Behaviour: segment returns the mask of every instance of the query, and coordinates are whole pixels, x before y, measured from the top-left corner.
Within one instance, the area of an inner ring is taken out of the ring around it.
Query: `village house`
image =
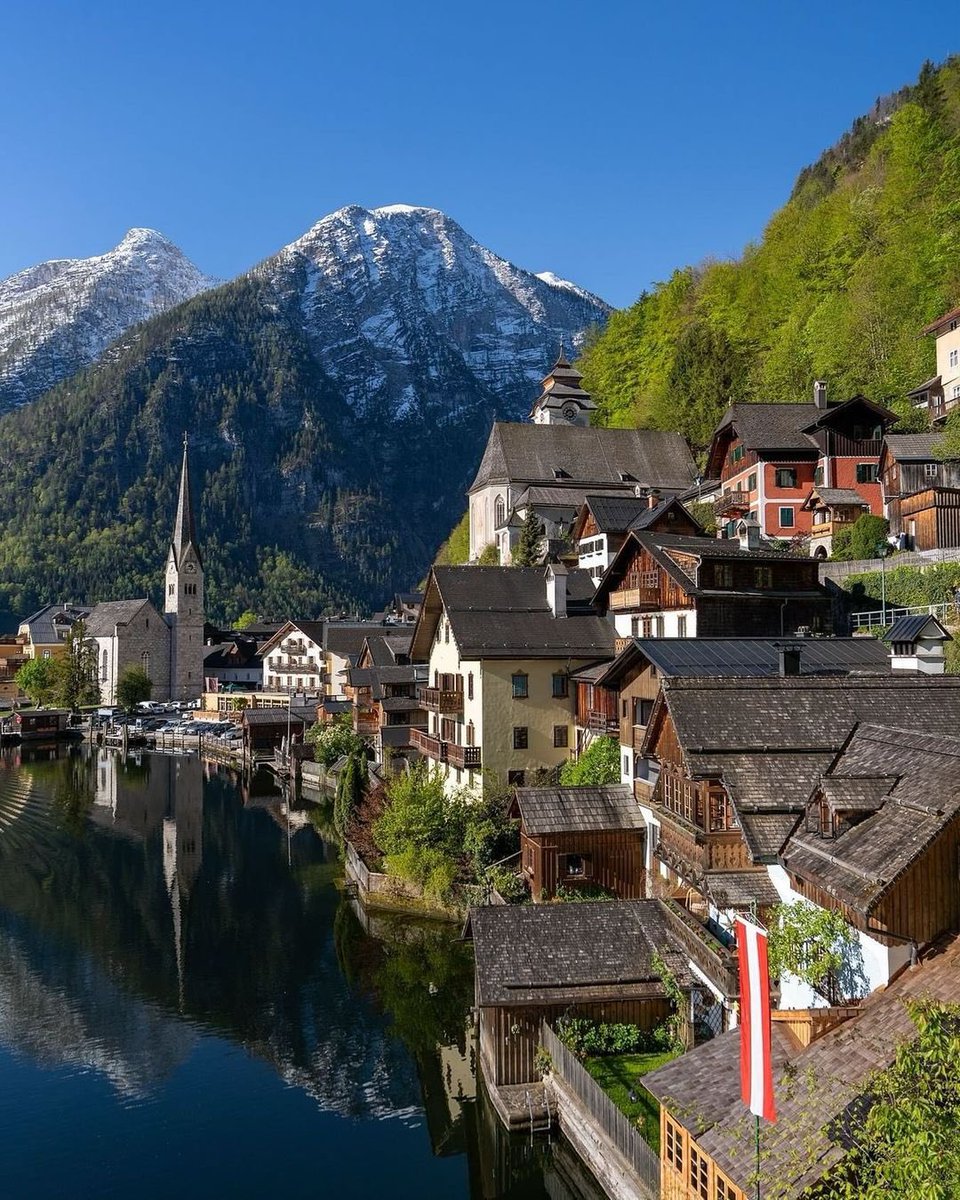
[[[326,677],[323,642],[325,629],[324,621],[297,621],[286,621],[280,628],[261,648],[263,690],[269,692],[284,692],[323,696]]]
[[[312,711],[309,716],[301,711],[294,711],[286,704],[282,706],[252,708],[248,706],[242,710],[240,721],[243,732],[244,752],[248,761],[273,758],[278,748],[289,740],[291,744],[303,743],[306,728],[312,723]]]
[[[21,693],[15,677],[28,660],[23,639],[18,636],[2,636],[0,640],[0,701],[9,703],[19,698]]]
[[[679,434],[662,431],[589,427],[586,420],[594,404],[579,386],[580,377],[562,357],[544,381],[544,391],[531,412],[532,423],[495,422],[469,495],[470,559],[474,562],[488,546],[496,546],[500,564],[509,563],[522,520],[533,509],[545,525],[545,551],[568,552],[572,525],[587,496],[632,497],[655,488],[666,497],[689,488],[698,475],[689,447]],[[561,390],[567,393],[559,404]]]
[[[370,740],[374,761],[388,767],[420,756],[411,743],[413,729],[427,730],[428,714],[418,695],[418,686],[427,681],[427,664],[412,665],[409,654],[413,631],[406,629],[367,635],[356,666],[348,668],[346,692],[352,703],[351,713],[354,731]]]
[[[26,659],[61,657],[66,651],[67,641],[70,631],[78,622],[86,620],[91,610],[90,606],[67,604],[51,604],[43,607],[19,623],[17,636],[23,646],[23,651]]]
[[[598,582],[609,566],[631,530],[699,536],[704,534],[703,528],[675,496],[663,497],[653,489],[646,495],[625,497],[600,495],[586,497],[576,517],[571,534],[571,542],[577,553],[579,566]]]
[[[851,527],[861,516],[870,512],[870,503],[855,489],[831,488],[814,485],[803,506],[803,511],[811,514],[810,551],[813,558],[824,560],[833,554],[836,534],[842,529]]]
[[[621,786],[583,787],[556,787],[517,788],[510,812],[520,820],[521,869],[535,902],[555,897],[559,889],[592,891],[599,889],[621,899],[638,899],[645,896],[645,822],[630,788]]]
[[[347,699],[347,674],[350,668],[357,666],[367,637],[381,634],[390,627],[381,622],[327,621],[323,636],[323,646],[325,681],[325,696],[337,699]]]
[[[960,400],[960,308],[955,308],[923,328],[922,333],[935,338],[937,374],[907,393],[915,408],[922,411],[932,425],[941,425]]]
[[[774,1186],[778,1200],[796,1200],[817,1195],[817,1186],[843,1158],[850,1117],[864,1111],[857,1099],[867,1093],[872,1076],[892,1063],[899,1047],[917,1036],[904,1001],[923,998],[942,1003],[954,1003],[960,993],[960,939],[955,937],[937,945],[887,987],[855,1008],[772,1013],[771,1050],[777,1122],[762,1125],[761,1195]],[[754,1118],[740,1099],[740,1031],[739,1027],[701,1045],[643,1077],[644,1085],[661,1103],[661,1200],[751,1200],[757,1192]]]
[[[834,600],[819,582],[817,563],[807,557],[761,546],[757,523],[743,520],[738,523],[738,538],[689,537],[673,534],[631,531],[598,586],[594,603],[613,621],[619,640],[631,637],[757,637],[789,635],[800,629],[822,633],[832,632],[838,623]]]
[[[263,681],[263,659],[255,637],[237,633],[224,638],[215,644],[206,644],[204,660],[204,692],[259,690]]]
[[[960,717],[960,680],[952,677],[894,672],[889,675],[802,676],[790,675],[767,678],[664,677],[638,753],[655,764],[634,787],[648,824],[647,837],[652,849],[652,869],[648,870],[649,893],[678,897],[715,931],[730,930],[736,914],[756,908],[761,917],[775,903],[797,899],[780,854],[805,817],[810,799],[862,721],[902,728],[908,713],[910,726],[935,737],[951,737]],[[863,994],[887,982],[909,956],[909,946],[901,940],[889,946],[859,931]]]
[[[899,548],[909,550],[931,550],[960,545],[960,460],[940,460],[936,451],[943,438],[942,430],[935,430],[922,433],[886,435],[880,458],[880,472],[885,515],[889,523],[889,531]]]
[[[569,680],[572,673],[591,662],[612,657],[614,630],[591,606],[592,582],[586,574],[556,564],[543,569],[469,566],[432,568],[411,648],[412,661],[428,664],[428,683],[418,689],[422,705],[429,713],[429,729],[412,733],[412,743],[421,754],[442,769],[450,789],[480,785],[480,772],[490,772],[500,783],[519,786],[534,781],[539,772],[553,772],[573,754],[573,705]]]
[[[718,425],[708,451],[707,478],[720,481],[714,510],[729,536],[738,520],[749,515],[759,524],[761,536],[790,539],[806,538],[812,529],[812,514],[804,506],[813,486],[856,491],[867,502],[870,512],[880,514],[882,503],[877,474],[884,430],[897,419],[895,414],[859,395],[841,404],[828,403],[825,383],[814,383],[813,402],[792,404],[742,403],[731,405]]]

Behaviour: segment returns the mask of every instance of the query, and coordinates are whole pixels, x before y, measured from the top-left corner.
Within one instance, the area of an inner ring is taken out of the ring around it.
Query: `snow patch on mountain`
[[[113,250],[90,258],[50,260],[0,280],[0,412],[28,402],[63,379],[95,361],[110,343],[133,326],[189,299],[220,282],[204,275],[177,247],[156,230],[133,227]]]

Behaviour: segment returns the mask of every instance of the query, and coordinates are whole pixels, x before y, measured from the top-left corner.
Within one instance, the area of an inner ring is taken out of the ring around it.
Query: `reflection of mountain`
[[[162,1011],[127,994],[85,952],[63,945],[52,955],[41,936],[8,915],[0,912],[0,1044],[45,1066],[71,1065],[101,1072],[123,1095],[144,1096],[188,1057],[196,1037],[188,1026],[167,1017]]]

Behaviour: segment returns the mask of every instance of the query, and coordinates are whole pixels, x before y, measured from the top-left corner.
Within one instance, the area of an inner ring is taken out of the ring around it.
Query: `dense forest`
[[[628,308],[613,315],[604,331],[591,339],[578,364],[607,424],[678,430],[703,447],[729,401],[787,402],[808,399],[813,379],[826,379],[835,400],[861,392],[912,417],[903,394],[934,373],[934,347],[920,332],[925,324],[960,301],[960,57],[939,66],[925,65],[916,84],[879,102],[831,149],[800,174],[786,204],[771,219],[760,241],[747,247],[740,258],[679,269]]]

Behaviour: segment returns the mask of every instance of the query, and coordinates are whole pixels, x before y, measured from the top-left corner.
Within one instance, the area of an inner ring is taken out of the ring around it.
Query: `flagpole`
[[[761,1167],[760,1144],[760,1118],[758,1114],[756,1117],[756,1200],[761,1200],[761,1192],[760,1179]]]

